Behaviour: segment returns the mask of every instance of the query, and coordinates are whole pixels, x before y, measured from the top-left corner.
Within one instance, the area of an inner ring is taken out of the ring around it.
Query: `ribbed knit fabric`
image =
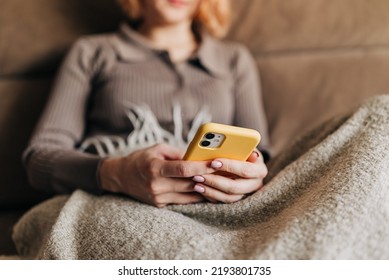
[[[194,118],[206,105],[213,121],[256,129],[262,134],[261,149],[266,150],[268,146],[267,129],[255,63],[246,48],[238,44],[218,41],[204,33],[199,50],[187,61],[177,64],[172,63],[166,51],[153,49],[147,40],[133,30],[126,24],[122,24],[120,30],[116,33],[83,37],[76,42],[67,56],[60,70],[49,101],[23,158],[31,184],[36,188],[60,192],[67,192],[79,188],[92,192],[99,192],[98,169],[102,158],[97,155],[79,151],[80,144],[87,139],[99,135],[118,136],[125,137],[135,129],[128,116],[130,106],[147,104],[163,129],[173,132],[173,104],[179,104],[182,114],[184,138],[188,132]]]

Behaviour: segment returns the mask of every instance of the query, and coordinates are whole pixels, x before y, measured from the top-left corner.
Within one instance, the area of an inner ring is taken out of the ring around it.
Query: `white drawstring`
[[[93,146],[100,157],[113,156],[125,156],[137,150],[149,147],[158,143],[166,143],[179,148],[185,149],[194,136],[197,130],[201,124],[211,121],[211,116],[207,107],[204,106],[195,117],[185,141],[183,138],[183,123],[180,104],[176,102],[173,105],[173,114],[174,132],[173,134],[161,127],[156,117],[147,104],[136,105],[131,103],[126,104],[129,109],[126,115],[129,119],[133,127],[133,131],[124,139],[118,136],[94,136],[87,139],[83,142],[79,149],[84,151]]]
[[[178,143],[184,143],[184,141],[182,137],[183,131],[182,116],[181,107],[178,102],[174,102],[173,105],[173,116],[174,130],[175,142]]]
[[[212,119],[212,117],[210,113],[209,114],[209,110],[208,106],[204,105],[202,109],[200,111],[195,117],[192,123],[192,125],[187,135],[187,139],[188,143],[193,139],[199,127],[203,124],[211,121]]]

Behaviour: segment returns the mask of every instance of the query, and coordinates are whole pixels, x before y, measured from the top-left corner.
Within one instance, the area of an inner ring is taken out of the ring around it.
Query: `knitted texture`
[[[242,201],[231,204],[202,203],[190,205],[175,205],[160,209],[137,202],[125,197],[109,195],[97,197],[80,190],[69,196],[56,197],[35,207],[20,220],[14,229],[14,238],[19,253],[24,257],[42,259],[389,259],[389,96],[380,96],[369,101],[347,116],[330,121],[313,131],[272,163],[268,181],[264,188]]]

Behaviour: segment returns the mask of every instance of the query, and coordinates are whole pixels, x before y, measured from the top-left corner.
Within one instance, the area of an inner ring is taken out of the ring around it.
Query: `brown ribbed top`
[[[23,158],[30,182],[36,188],[58,192],[69,192],[78,187],[92,192],[100,190],[97,176],[99,165],[102,159],[99,155],[80,151],[79,147],[82,142],[95,136],[102,135],[126,137],[135,128],[128,116],[128,104],[138,105],[147,104],[163,129],[173,132],[173,104],[180,104],[183,135],[187,134],[195,116],[207,104],[213,122],[229,124],[256,129],[262,134],[261,149],[266,150],[268,146],[267,129],[255,62],[245,47],[236,43],[222,42],[204,34],[198,51],[187,61],[177,64],[172,63],[166,51],[153,49],[144,37],[123,23],[117,33],[82,37],[74,44],[64,61],[57,78],[50,98]]]

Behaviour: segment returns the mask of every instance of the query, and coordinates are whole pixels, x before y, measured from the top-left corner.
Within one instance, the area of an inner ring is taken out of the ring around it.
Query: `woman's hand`
[[[198,161],[182,161],[182,152],[171,146],[164,144],[159,144],[152,147],[137,151],[125,157],[117,158],[108,158],[102,162],[99,175],[102,188],[108,191],[128,195],[140,201],[159,207],[163,207],[169,204],[186,204],[204,201],[204,197],[194,191],[194,182],[190,179],[197,174],[209,174],[216,171],[214,168],[210,167],[210,162]]]
[[[219,172],[212,174],[197,175],[193,177],[193,181],[197,182],[194,188],[194,190],[201,194],[210,201],[215,202],[219,201],[226,203],[232,203],[241,200],[245,195],[256,191],[263,186],[263,179],[267,176],[268,171],[262,156],[259,152],[254,151],[246,162],[227,159],[216,159],[211,162],[211,166]]]

